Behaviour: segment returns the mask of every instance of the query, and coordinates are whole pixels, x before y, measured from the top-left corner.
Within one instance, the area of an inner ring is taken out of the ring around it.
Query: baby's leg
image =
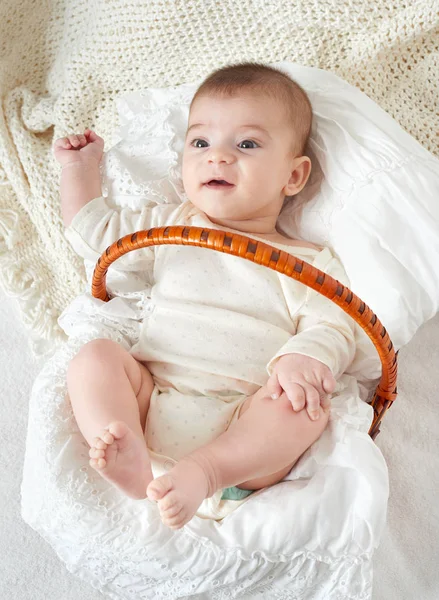
[[[153,478],[144,435],[144,431],[149,404],[154,385],[153,379],[148,370],[117,343],[106,339],[96,339],[84,345],[69,365],[67,375],[67,386],[72,407],[79,429],[90,446],[90,463],[102,476],[131,497],[140,499],[146,497],[146,487]]]
[[[256,490],[273,485],[283,479],[291,470],[294,465],[300,457],[322,434],[329,420],[329,409],[325,410],[320,407],[320,415],[318,421],[311,421],[308,414],[305,409],[297,413],[290,414],[291,403],[285,393],[279,398],[286,406],[279,405],[278,407],[282,412],[285,407],[289,416],[293,416],[294,422],[294,430],[295,440],[294,445],[294,460],[279,470],[264,476],[249,479],[235,486],[242,489],[251,490]],[[252,409],[260,411],[261,407],[260,401],[277,402],[279,401],[267,398],[265,387],[264,387],[251,397],[247,398],[246,402],[241,406],[238,420],[242,418],[245,412],[250,409],[252,403],[255,402]],[[267,448],[265,456],[265,461],[269,462],[270,458],[276,463],[278,459],[277,453],[278,449],[275,444]]]
[[[306,411],[295,412],[285,393],[275,400],[266,397],[266,390],[262,387],[243,408],[238,420],[232,423],[228,430],[214,440],[182,458],[168,474],[154,480],[149,484],[147,492],[149,498],[158,501],[163,522],[172,528],[178,529],[190,520],[203,500],[213,495],[216,490],[233,486],[239,486],[245,489],[258,489],[278,482],[286,475],[301,455],[319,438],[326,426],[329,418],[329,408],[324,411],[321,407],[318,421],[311,421]]]

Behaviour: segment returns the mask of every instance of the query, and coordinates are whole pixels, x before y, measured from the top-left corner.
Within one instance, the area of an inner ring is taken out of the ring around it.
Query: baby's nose
[[[223,162],[229,164],[235,160],[234,154],[230,150],[223,148],[216,148],[212,149],[209,155],[209,163],[219,163]]]

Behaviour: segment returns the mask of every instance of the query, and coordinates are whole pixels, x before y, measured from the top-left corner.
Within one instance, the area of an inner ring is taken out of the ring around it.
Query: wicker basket
[[[213,229],[195,227],[169,226],[140,231],[123,237],[109,246],[99,259],[94,271],[92,285],[92,295],[104,301],[110,300],[106,288],[106,275],[109,265],[121,256],[133,250],[155,245],[170,244],[198,246],[238,256],[277,271],[295,279],[312,288],[337,304],[364,329],[377,349],[382,365],[382,375],[371,403],[374,410],[374,417],[369,433],[373,440],[377,436],[382,418],[397,396],[396,382],[397,376],[397,357],[387,331],[369,307],[341,283],[307,263],[287,253],[269,245],[246,236]]]

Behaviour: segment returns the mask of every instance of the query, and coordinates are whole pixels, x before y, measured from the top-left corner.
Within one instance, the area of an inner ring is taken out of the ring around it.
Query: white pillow
[[[386,327],[397,349],[408,342],[423,323],[439,311],[439,161],[403,130],[394,120],[363,93],[331,73],[315,68],[282,62],[271,64],[286,71],[307,91],[313,107],[314,119],[309,148],[313,169],[310,181],[299,195],[287,201],[279,219],[279,230],[286,235],[329,246],[340,259],[350,280],[352,291],[369,305]],[[186,199],[181,179],[181,160],[190,102],[200,82],[162,89],[149,89],[124,95],[117,101],[121,125],[116,143],[104,158],[104,193],[118,205],[138,206],[148,201],[177,203]]]

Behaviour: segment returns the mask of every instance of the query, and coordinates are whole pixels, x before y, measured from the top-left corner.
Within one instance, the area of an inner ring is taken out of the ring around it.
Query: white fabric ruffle
[[[22,513],[24,520],[48,541],[69,569],[111,598],[118,599],[200,598],[205,599],[255,598],[317,600],[342,598],[365,600],[371,597],[373,551],[378,545],[385,522],[388,493],[387,467],[380,451],[367,434],[372,418],[372,408],[360,399],[357,383],[352,377],[343,376],[332,404],[330,424],[322,436],[303,456],[283,482],[254,494],[230,515],[220,522],[194,517],[182,530],[173,532],[161,523],[156,504],[146,500],[136,501],[126,497],[88,466],[88,446],[78,429],[66,393],[67,364],[83,344],[97,337],[107,337],[129,347],[137,337],[135,302],[115,298],[106,304],[85,294],[73,302],[60,321],[70,338],[47,362],[35,382],[30,400],[28,433],[22,487]]]

